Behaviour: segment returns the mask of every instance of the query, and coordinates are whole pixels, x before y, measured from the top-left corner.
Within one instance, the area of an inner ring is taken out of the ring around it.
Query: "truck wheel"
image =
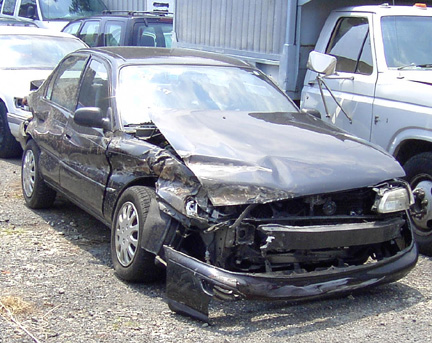
[[[116,208],[112,227],[111,242],[111,254],[114,267],[117,275],[121,278],[127,281],[151,282],[161,278],[163,270],[155,265],[155,255],[141,248],[140,244],[142,232],[149,210],[151,199],[155,197],[155,193],[152,189],[142,186],[134,186],[127,189],[122,195],[119,200]]]
[[[415,225],[414,232],[416,241],[420,252],[428,256],[432,256],[432,152],[426,152],[414,156],[405,163],[404,168],[407,175],[406,178],[413,190],[418,189],[422,189],[425,193],[425,198],[428,202],[426,214],[420,218],[413,218]]]
[[[4,103],[0,101],[0,158],[6,158],[17,157],[21,155],[22,151],[20,144],[16,141],[15,137],[11,134],[9,126],[7,120],[7,111],[6,107]]]
[[[39,160],[40,150],[36,143],[31,139],[27,144],[27,145],[23,154],[22,161],[21,180],[24,198],[28,206],[33,209],[46,208],[50,207],[53,203],[57,193],[47,185],[40,174],[39,167]]]

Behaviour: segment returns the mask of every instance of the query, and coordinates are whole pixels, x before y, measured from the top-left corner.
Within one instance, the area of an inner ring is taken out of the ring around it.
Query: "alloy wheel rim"
[[[22,175],[24,192],[27,197],[31,197],[33,193],[34,189],[35,182],[36,168],[35,158],[34,154],[32,150],[28,150],[25,155],[24,159]]]
[[[137,209],[132,202],[125,202],[120,209],[117,219],[115,230],[115,246],[118,262],[124,267],[128,267],[133,261],[138,249],[139,225],[139,218]]]

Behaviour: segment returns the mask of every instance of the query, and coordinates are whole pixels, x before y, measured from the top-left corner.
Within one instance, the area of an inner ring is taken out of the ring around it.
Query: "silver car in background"
[[[30,27],[15,27],[1,26],[0,31],[0,149],[0,158],[19,156],[21,148],[16,139],[20,124],[31,116],[23,102],[23,98],[29,94],[31,80],[44,80],[65,55],[78,49],[86,47],[85,43],[71,35],[55,31]]]

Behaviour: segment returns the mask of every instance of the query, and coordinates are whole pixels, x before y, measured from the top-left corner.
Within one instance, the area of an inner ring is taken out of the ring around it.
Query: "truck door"
[[[371,136],[372,115],[377,71],[374,65],[375,58],[373,50],[373,41],[370,34],[372,21],[369,14],[341,16],[336,20],[326,47],[324,52],[337,58],[336,75],[325,79],[326,83],[342,106],[347,115],[340,109],[330,95],[328,91],[324,90],[325,98],[328,109],[327,117],[325,109],[316,80],[306,79],[307,84],[305,88],[302,104],[302,108],[316,108],[320,110],[322,118],[349,132],[366,140],[370,140]],[[312,74],[308,73],[306,77],[310,78]]]

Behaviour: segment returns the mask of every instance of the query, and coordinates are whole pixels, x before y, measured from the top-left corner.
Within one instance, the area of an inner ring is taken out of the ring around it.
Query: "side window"
[[[103,114],[106,114],[109,106],[109,98],[108,75],[107,69],[104,64],[96,60],[92,60],[84,74],[80,90],[78,101],[78,107],[96,107],[100,108]]]
[[[33,19],[37,19],[37,7],[36,0],[22,0],[20,6],[18,15],[21,17],[29,18]]]
[[[138,46],[166,47],[170,48],[172,44],[172,24],[163,22],[150,22],[148,25],[143,23],[139,23],[135,24],[134,29],[133,45]]]
[[[373,70],[373,66],[369,30],[369,26],[367,18],[355,17],[347,17],[339,19],[339,20],[333,33],[328,47],[327,48],[326,53],[334,56],[337,58],[337,63],[336,70],[342,72],[354,73],[370,75]]]
[[[14,13],[15,6],[16,4],[16,0],[4,0],[4,4],[2,12],[2,14],[9,15],[13,15]]]
[[[89,45],[91,47],[92,47],[96,46],[98,39],[99,27],[100,25],[99,21],[87,21],[89,22],[85,22],[79,35],[79,38]]]
[[[81,21],[67,25],[63,30],[63,32],[71,34],[75,36],[79,35],[78,34],[78,31],[81,24]]]
[[[106,24],[104,39],[104,45],[107,46],[119,46],[121,41],[123,26],[121,22],[112,21],[108,21]]]
[[[155,28],[151,26],[148,26],[144,24],[140,25],[136,31],[137,32],[137,36],[135,37],[137,46],[146,46],[155,47],[156,45],[156,35]]]
[[[55,77],[51,79],[47,93],[46,98],[72,112],[76,109],[78,88],[81,75],[86,63],[87,58],[75,56],[72,56],[64,61],[59,68]]]

